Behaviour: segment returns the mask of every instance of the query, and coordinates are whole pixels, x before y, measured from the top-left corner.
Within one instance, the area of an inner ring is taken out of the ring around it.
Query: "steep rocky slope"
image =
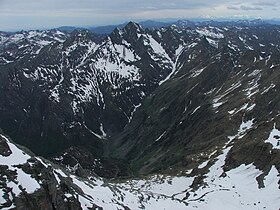
[[[220,153],[221,149],[230,142],[232,147],[226,158],[225,171],[243,164],[254,164],[258,169],[263,170],[266,175],[274,165],[279,171],[280,165],[280,153],[276,146],[279,142],[278,130],[279,126],[279,69],[279,30],[272,26],[260,26],[248,28],[231,27],[215,28],[211,27],[195,30],[202,36],[184,47],[178,60],[176,70],[170,80],[166,81],[149,96],[135,114],[132,121],[118,138],[112,139],[111,144],[115,144],[111,152],[115,157],[124,158],[131,163],[131,168],[135,173],[146,174],[162,171],[173,173],[175,169],[179,170],[196,167],[207,159],[211,153]]]
[[[64,34],[65,40],[54,41],[41,48],[34,53],[20,50],[26,38],[23,34],[16,34],[5,38],[3,53],[17,54],[12,51],[11,45],[15,45],[18,54],[25,54],[21,58],[1,65],[0,78],[1,82],[0,89],[0,127],[18,142],[28,147],[37,153],[48,156],[72,146],[83,146],[97,155],[103,155],[103,141],[115,134],[121,132],[130,121],[134,111],[146,95],[150,94],[158,85],[173,69],[175,57],[170,58],[169,51],[160,44],[161,40],[156,40],[151,33],[144,31],[140,26],[130,22],[123,30],[117,29],[110,35],[103,38],[84,30],[77,30],[70,34]],[[46,36],[43,32],[35,36],[39,43],[43,42]],[[63,33],[56,31],[48,31],[53,35]],[[13,36],[19,37],[17,41],[13,43]],[[32,43],[33,36],[27,40]],[[26,45],[31,49],[31,44]]]
[[[146,209],[150,210],[155,209],[169,209],[174,208],[179,209],[217,209],[218,206],[225,207],[230,210],[237,209],[278,209],[279,191],[278,186],[277,169],[273,166],[263,178],[261,185],[255,179],[264,173],[257,169],[254,165],[250,164],[246,166],[244,164],[237,168],[223,173],[223,167],[226,156],[232,146],[225,146],[221,154],[217,156],[214,152],[209,156],[208,161],[201,164],[198,168],[187,171],[182,171],[180,175],[176,176],[157,175],[121,181],[110,181],[100,178],[94,174],[87,170],[83,170],[83,176],[77,176],[44,159],[32,155],[23,148],[20,148],[4,135],[0,134],[0,159],[1,163],[0,188],[0,209],[21,209],[25,210],[51,209],[71,209],[75,210],[82,209]],[[198,183],[196,174],[198,170],[205,171],[205,167],[210,164],[212,165],[207,173],[204,174],[204,182]]]

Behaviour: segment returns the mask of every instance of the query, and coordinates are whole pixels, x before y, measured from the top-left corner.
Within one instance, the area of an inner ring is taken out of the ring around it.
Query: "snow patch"
[[[218,32],[214,32],[213,30],[209,30],[209,29],[204,28],[202,29],[197,29],[196,32],[202,36],[211,37],[211,38],[220,39],[224,38],[224,35],[223,34]]]
[[[162,133],[155,141],[156,143],[158,141],[165,135],[166,131]]]
[[[4,156],[0,155],[0,165],[4,165],[8,166],[8,169],[16,172],[16,176],[17,183],[12,182],[12,181],[7,183],[7,186],[12,188],[17,197],[22,192],[21,187],[28,193],[32,193],[38,189],[40,188],[40,186],[37,181],[28,174],[24,172],[21,168],[17,167],[17,165],[22,165],[28,162],[28,161],[31,157],[25,153],[12,143],[5,136],[1,135],[0,135],[6,142],[8,145],[12,153],[8,156]],[[1,196],[0,199],[0,203],[5,202]],[[3,192],[0,192],[0,196],[2,193]]]
[[[280,149],[280,129],[279,131],[276,127],[276,123],[275,122],[273,129],[271,131],[269,136],[267,140],[265,140],[265,143],[270,143],[272,145],[272,149]]]

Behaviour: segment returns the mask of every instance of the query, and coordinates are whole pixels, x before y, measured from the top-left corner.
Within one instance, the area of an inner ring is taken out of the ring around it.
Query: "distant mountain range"
[[[125,23],[114,25],[109,25],[93,27],[86,27],[83,29],[88,29],[93,32],[99,34],[109,34],[116,28],[122,29],[123,28],[127,25],[127,22]],[[138,24],[145,28],[154,28],[167,27],[171,25],[173,23],[169,22],[167,23],[163,22],[148,20],[147,21],[143,21]],[[76,29],[80,29],[82,28],[71,26],[63,26],[56,29],[67,32],[71,32],[75,30]]]
[[[271,24],[280,25],[280,20],[276,19],[267,20],[257,19],[243,19],[237,20],[222,18],[224,19],[214,19],[214,20],[202,18],[200,19],[198,18],[194,20],[187,20],[165,21],[158,21],[150,20],[142,21],[137,24],[141,25],[144,28],[153,29],[151,28],[157,29],[163,27],[168,27],[172,25],[176,25],[184,23],[185,26],[193,27],[194,26],[198,26],[209,25],[209,23],[216,26],[225,24],[228,25],[230,24],[235,25],[238,23],[241,25],[251,25],[262,24],[266,23],[267,24]],[[88,29],[93,32],[99,34],[110,34],[115,28],[119,28],[121,29],[128,23],[124,23],[120,24],[114,25],[109,25],[93,27],[89,26],[90,27],[84,27],[84,29]],[[83,29],[79,27],[69,26],[63,26],[56,29],[63,31],[68,32],[74,31],[76,29]]]

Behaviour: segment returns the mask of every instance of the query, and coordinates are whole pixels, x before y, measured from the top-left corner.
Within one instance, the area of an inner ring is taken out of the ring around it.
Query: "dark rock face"
[[[51,159],[53,162],[65,167],[70,171],[80,177],[88,177],[89,172],[101,177],[107,178],[126,177],[130,174],[128,174],[127,164],[119,160],[101,158],[94,155],[85,148],[74,147],[70,147],[70,148],[57,155]]]
[[[112,139],[112,144],[116,144],[111,153],[115,157],[124,158],[131,162],[131,166],[135,173],[146,174],[160,172],[174,173],[175,169],[193,168],[195,164],[207,159],[209,154],[226,144],[231,138],[234,145],[226,160],[226,165],[228,169],[234,168],[244,163],[248,164],[253,163],[260,169],[268,172],[274,164],[279,170],[280,150],[274,150],[263,140],[267,139],[273,127],[273,123],[279,128],[278,110],[280,106],[277,93],[279,85],[279,41],[276,37],[280,35],[274,26],[257,26],[248,28],[229,27],[225,28],[207,28],[199,29],[195,31],[204,36],[194,41],[192,47],[186,47],[181,53],[177,62],[177,71],[171,79],[160,86],[147,98],[135,114],[131,123],[126,127],[124,132],[117,138]]]

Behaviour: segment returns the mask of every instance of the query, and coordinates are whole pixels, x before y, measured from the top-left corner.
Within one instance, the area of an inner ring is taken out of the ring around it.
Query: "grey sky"
[[[181,18],[212,17],[252,17],[275,18],[279,18],[280,3],[276,0],[208,0],[210,1],[202,0],[0,0],[0,30],[12,30],[31,29],[62,26],[63,25],[70,25],[81,26],[96,25],[113,24],[131,20],[157,19],[166,18]]]

